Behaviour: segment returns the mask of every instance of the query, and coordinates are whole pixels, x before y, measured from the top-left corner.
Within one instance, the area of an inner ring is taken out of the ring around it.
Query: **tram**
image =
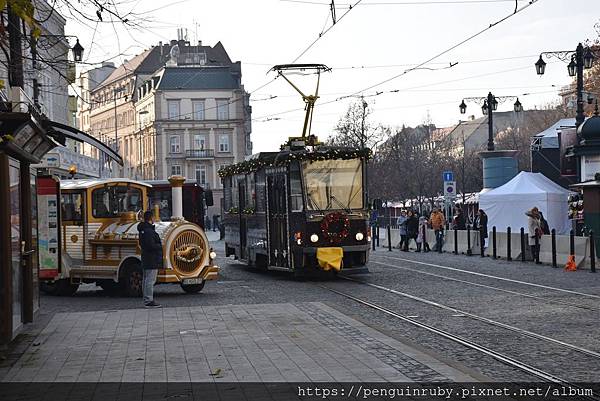
[[[368,261],[371,237],[367,204],[364,187],[365,163],[370,154],[368,149],[364,150],[322,146],[314,136],[307,139],[292,137],[282,151],[255,154],[244,162],[229,166],[218,172],[223,179],[224,193],[225,255],[234,257],[251,265],[272,270],[283,270],[292,272],[297,276],[311,275],[318,271],[364,271]]]
[[[153,209],[155,217],[155,227],[163,243],[164,269],[158,271],[157,283],[178,283],[185,292],[196,293],[202,290],[206,280],[216,280],[220,268],[214,264],[216,255],[210,246],[204,231],[197,225],[185,220],[182,213],[182,188],[185,178],[177,176],[169,177],[172,186],[173,214],[171,221],[160,221],[160,203],[151,203],[147,194],[152,187],[147,183],[126,179],[90,179],[58,180],[53,176],[38,177],[38,241],[40,268],[39,275],[42,291],[56,295],[70,295],[76,292],[81,283],[94,283],[111,292],[119,291],[129,296],[142,296],[142,270],[137,226],[146,210]]]

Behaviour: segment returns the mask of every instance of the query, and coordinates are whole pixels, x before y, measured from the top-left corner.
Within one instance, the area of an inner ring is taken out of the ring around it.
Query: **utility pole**
[[[365,123],[366,117],[366,110],[369,104],[364,100],[364,96],[361,96],[362,106],[362,110],[363,110],[362,114],[361,123],[361,148],[364,152],[366,145]],[[369,203],[368,179],[368,161],[365,157],[365,172],[364,176],[365,186],[365,195],[367,206]]]

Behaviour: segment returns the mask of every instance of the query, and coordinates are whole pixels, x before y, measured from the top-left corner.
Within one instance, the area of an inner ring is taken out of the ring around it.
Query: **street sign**
[[[449,182],[454,181],[454,176],[452,171],[444,171],[443,174],[443,181],[445,182]]]
[[[456,182],[454,181],[445,181],[444,184],[444,197],[447,199],[452,199],[456,198]]]

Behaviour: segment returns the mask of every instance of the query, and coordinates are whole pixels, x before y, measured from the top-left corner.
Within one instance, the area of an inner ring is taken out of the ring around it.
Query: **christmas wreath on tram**
[[[349,235],[350,227],[350,222],[348,218],[345,214],[338,212],[333,212],[327,214],[323,219],[320,226],[324,239],[333,243],[339,243]]]

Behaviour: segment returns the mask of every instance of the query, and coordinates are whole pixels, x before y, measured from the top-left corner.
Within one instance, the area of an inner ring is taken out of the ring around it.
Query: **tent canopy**
[[[525,213],[536,205],[548,222],[550,229],[555,228],[557,234],[567,234],[571,227],[568,217],[568,196],[570,192],[552,181],[540,173],[522,172],[502,186],[480,194],[479,199],[479,207],[485,211],[488,216],[488,228],[496,227],[498,232],[506,232],[507,227],[511,227],[512,232],[518,232],[522,226],[527,232],[528,222]]]

